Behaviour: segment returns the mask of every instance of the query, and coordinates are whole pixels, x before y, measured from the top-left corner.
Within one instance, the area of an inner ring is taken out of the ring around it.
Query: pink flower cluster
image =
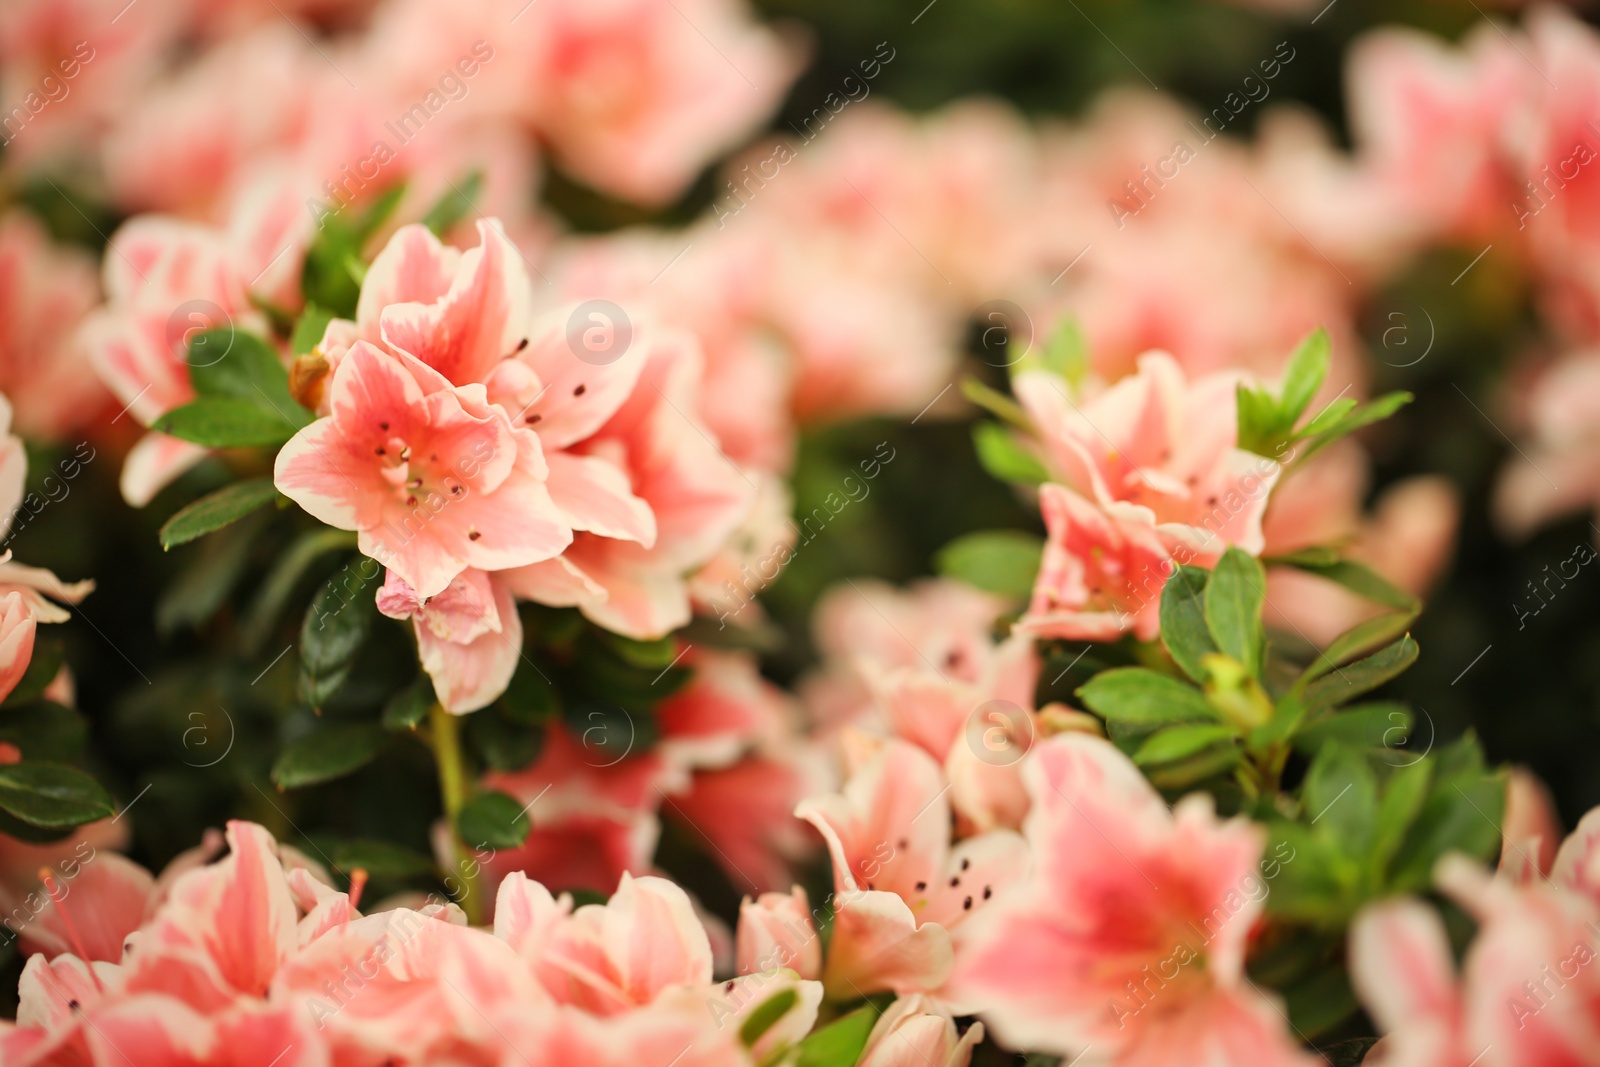
[[[750,486],[722,457],[698,417],[699,350],[692,335],[641,324],[631,345],[608,360],[591,361],[569,340],[565,311],[539,314],[522,257],[495,222],[478,225],[479,245],[464,253],[443,245],[419,224],[398,231],[367,272],[355,321],[333,320],[314,356],[322,417],[295,435],[276,457],[277,487],[319,520],[357,533],[359,548],[389,569],[377,602],[385,615],[414,621],[422,660],[446,708],[460,713],[482,707],[503,693],[523,653],[514,597],[581,609],[603,626],[635,638],[658,638],[690,621],[687,575],[713,557],[750,506]]]

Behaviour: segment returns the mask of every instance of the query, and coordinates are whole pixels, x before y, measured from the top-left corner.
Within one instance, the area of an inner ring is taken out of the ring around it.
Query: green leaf
[[[278,412],[250,401],[234,397],[203,397],[166,413],[156,420],[152,428],[190,442],[212,448],[277,446],[288,440],[300,427]]]
[[[169,550],[173,547],[196,539],[232,523],[272,501],[277,494],[272,478],[258,478],[233,483],[186,506],[171,517],[160,529],[159,536],[163,549]]]
[[[1394,747],[1408,736],[1412,725],[1412,715],[1405,705],[1395,702],[1378,702],[1347,707],[1322,717],[1301,728],[1294,736],[1295,749],[1312,756],[1325,744],[1332,742],[1356,748],[1405,752]]]
[[[1191,679],[1198,683],[1206,681],[1207,673],[1202,663],[1203,657],[1219,651],[1204,618],[1205,593],[1212,572],[1198,567],[1186,565],[1178,567],[1163,588],[1160,606],[1160,637],[1169,654]]]
[[[1331,344],[1328,332],[1323,328],[1318,328],[1306,337],[1291,356],[1285,374],[1281,394],[1280,409],[1285,431],[1292,430],[1324,381],[1330,365]]]
[[[67,829],[113,816],[116,810],[110,797],[92,777],[72,767],[50,762],[27,761],[0,766],[0,809],[28,825],[46,829]]]
[[[1031,593],[1043,552],[1043,540],[1035,535],[1015,530],[978,531],[962,536],[944,547],[935,555],[935,567],[941,575],[963,581],[982,590],[1017,600],[1025,600]]]
[[[278,558],[259,586],[241,625],[241,643],[247,657],[257,654],[274,628],[289,598],[311,565],[324,554],[338,550],[355,550],[358,536],[353,532],[321,528],[301,534]]]
[[[1238,448],[1268,457],[1273,457],[1275,446],[1281,441],[1282,433],[1278,401],[1267,390],[1240,383],[1236,388],[1237,430]]]
[[[1377,785],[1376,778],[1366,758],[1358,752],[1337,744],[1327,744],[1319,751],[1306,775],[1301,796],[1303,813],[1309,825],[1331,838],[1347,856],[1357,858],[1367,855],[1375,831],[1377,811]]]
[[[1215,777],[1233,768],[1242,759],[1242,750],[1236,746],[1205,749],[1183,759],[1146,768],[1147,775],[1151,782],[1160,789],[1172,791],[1185,791],[1199,783]]]
[[[1265,575],[1258,561],[1237,547],[1230,546],[1216,564],[1205,593],[1204,613],[1206,624],[1219,649],[1244,665],[1253,678],[1260,678],[1264,651],[1264,639],[1261,617],[1265,586]]]
[[[290,342],[292,355],[300,355],[308,353],[319,344],[325,334],[327,325],[336,317],[332,312],[312,302],[307,304],[301,316],[296,322]]]
[[[1197,689],[1175,678],[1143,668],[1122,667],[1100,673],[1078,690],[1078,695],[1089,708],[1107,720],[1136,725],[1162,725],[1196,721],[1216,721],[1218,713]]]
[[[1277,917],[1324,927],[1341,927],[1359,902],[1353,898],[1351,891],[1357,869],[1329,839],[1304,824],[1274,821],[1268,824],[1269,845],[1266,853],[1279,866],[1266,899],[1267,913]]]
[[[343,871],[362,870],[374,878],[404,880],[429,875],[433,870],[433,862],[428,856],[409,848],[382,841],[360,839],[340,842],[331,846],[329,859],[336,868]]]
[[[1420,611],[1420,601],[1415,597],[1399,589],[1365,565],[1349,560],[1330,559],[1328,549],[1313,549],[1283,557],[1265,560],[1267,565],[1287,565],[1314,574],[1343,586],[1367,599],[1399,611]]]
[[[1312,436],[1323,432],[1339,423],[1356,408],[1358,401],[1352,398],[1338,397],[1319,410],[1301,431],[1301,436]]]
[[[354,772],[373,760],[387,739],[384,731],[374,723],[326,725],[292,743],[280,754],[271,771],[272,780],[281,789],[300,788],[336,779]]]
[[[742,1044],[747,1048],[754,1046],[799,1000],[795,989],[789,988],[781,990],[753,1009],[740,1026],[739,1035]]]
[[[29,662],[22,676],[0,706],[9,709],[26,705],[38,700],[60,671],[64,658],[64,646],[60,640],[45,638],[36,638]],[[5,722],[4,716],[0,716],[0,722]]]
[[[1435,864],[1446,852],[1457,851],[1482,860],[1492,857],[1500,847],[1505,798],[1505,778],[1503,774],[1463,773],[1447,774],[1441,760],[1434,786],[1397,852],[1398,860],[1389,885],[1396,892],[1422,891],[1431,886]]]
[[[1358,660],[1310,683],[1305,689],[1302,700],[1307,709],[1313,712],[1343,704],[1387,682],[1407,669],[1417,658],[1418,648],[1414,640],[1408,635],[1365,658]]]
[[[386,703],[381,720],[383,727],[392,731],[402,732],[414,729],[424,720],[436,699],[432,681],[426,674],[422,674],[409,685],[399,691]]]
[[[1423,758],[1390,774],[1376,816],[1376,832],[1371,858],[1372,865],[1381,883],[1390,861],[1394,858],[1426,800],[1432,780],[1433,762]]]
[[[870,1005],[856,1010],[814,1031],[799,1044],[795,1067],[854,1067],[863,1052],[868,1038],[879,1016],[879,1011]]]
[[[301,687],[303,698],[314,707],[321,707],[344,682],[356,654],[369,635],[372,617],[376,613],[373,589],[382,575],[383,567],[365,557],[357,557],[354,566],[348,564],[329,578],[313,599],[303,620],[300,637]]]
[[[312,422],[313,415],[295,402],[289,392],[287,372],[274,349],[254,334],[226,327],[200,332],[192,339],[187,353],[192,383],[202,398],[236,398],[269,409],[298,428]]]
[[[1361,622],[1336,638],[1306,669],[1301,677],[1303,682],[1309,682],[1328,673],[1359,656],[1381,647],[1403,636],[1419,613],[1416,609],[1384,614]]]
[[[475,170],[469,174],[458,184],[451,185],[450,189],[439,197],[423,216],[421,222],[437,236],[443,236],[470,213],[474,211],[477,199],[481,192],[484,180],[482,171]]]
[[[988,474],[1002,481],[1036,485],[1049,480],[1049,473],[1042,462],[1022,445],[1014,434],[998,423],[982,421],[973,425],[973,440],[979,463]]]
[[[1220,743],[1233,744],[1239,736],[1231,726],[1224,724],[1197,723],[1171,727],[1149,736],[1135,753],[1133,757],[1135,763],[1146,766],[1171,762],[1189,757]]]
[[[1388,418],[1413,399],[1412,393],[1400,391],[1390,393],[1352,409],[1344,410],[1335,418],[1325,421],[1320,414],[1307,429],[1304,443],[1296,448],[1294,462],[1301,465],[1322,449],[1342,438],[1370,424]],[[1324,427],[1312,432],[1319,423]]]
[[[456,825],[462,840],[471,846],[481,849],[486,847],[497,849],[518,847],[525,841],[531,829],[531,823],[516,799],[502,792],[485,790],[478,793],[465,803],[457,816]]]

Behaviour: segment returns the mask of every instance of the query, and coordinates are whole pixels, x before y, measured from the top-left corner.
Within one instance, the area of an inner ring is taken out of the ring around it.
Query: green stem
[[[441,800],[455,846],[456,864],[451,876],[460,882],[460,893],[457,901],[472,924],[477,925],[482,919],[482,904],[479,892],[479,865],[468,844],[461,839],[457,827],[457,817],[467,799],[469,785],[466,778],[459,737],[457,717],[447,711],[438,703],[433,703],[429,713],[431,741],[439,776]]]

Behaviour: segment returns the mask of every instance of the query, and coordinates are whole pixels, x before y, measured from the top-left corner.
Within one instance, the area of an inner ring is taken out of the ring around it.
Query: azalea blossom
[[[1218,820],[1208,794],[1192,794],[1171,810],[1130,760],[1105,740],[1068,734],[1035,745],[1025,774],[1033,805],[1024,827],[1033,858],[1032,875],[977,917],[958,959],[953,983],[1006,1043],[1111,1064],[1162,1064],[1185,1058],[1239,1063],[1312,1064],[1315,1059],[1296,1048],[1280,1006],[1246,979],[1243,967],[1249,931],[1259,915],[1265,887],[1256,868],[1264,845],[1263,832],[1243,819]]]
[[[832,997],[846,999],[888,989],[901,993],[926,992],[953,1010],[971,1011],[970,1003],[947,988],[956,954],[965,942],[972,918],[986,909],[994,894],[1024,874],[1028,865],[1027,849],[1019,835],[1004,829],[988,831],[951,846],[949,804],[938,766],[922,749],[893,738],[850,777],[841,793],[809,798],[795,812],[816,827],[827,844],[834,868],[835,921],[822,982]]]
[[[385,564],[421,597],[437,596],[465,569],[498,570],[530,564],[558,555],[571,541],[571,533],[545,487],[548,473],[538,437],[527,428],[514,426],[502,408],[488,402],[480,385],[456,388],[438,372],[409,356],[389,354],[360,340],[341,361],[330,386],[330,414],[299,431],[278,453],[274,480],[281,491],[328,525],[357,532],[361,551]]]

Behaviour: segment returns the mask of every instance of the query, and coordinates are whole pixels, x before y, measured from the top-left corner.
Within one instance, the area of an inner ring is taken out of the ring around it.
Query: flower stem
[[[481,899],[478,890],[479,865],[468,844],[461,839],[456,824],[458,814],[466,802],[468,789],[460,745],[457,718],[435,702],[429,712],[431,742],[439,777],[441,799],[456,854],[455,870],[450,873],[445,882],[449,890],[452,879],[458,883],[460,889],[452,893],[472,924],[477,925],[482,919]]]

